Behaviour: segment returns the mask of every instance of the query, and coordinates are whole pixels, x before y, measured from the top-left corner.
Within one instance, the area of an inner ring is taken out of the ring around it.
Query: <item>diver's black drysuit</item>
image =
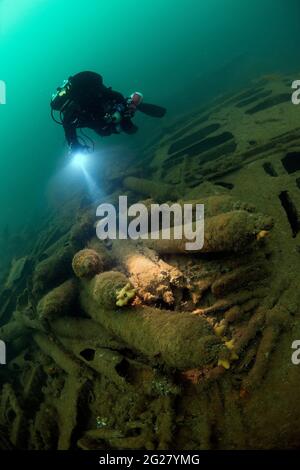
[[[101,136],[107,136],[122,131],[129,134],[135,133],[138,129],[131,120],[132,116],[127,108],[127,100],[121,93],[114,91],[103,84],[102,76],[94,72],[81,72],[69,78],[69,79],[53,98],[51,102],[52,109],[61,112],[61,116],[66,138],[69,145],[72,149],[81,146],[78,140],[77,133],[77,128],[89,128],[93,130]],[[122,118],[117,127],[110,116],[116,111],[120,111]]]
[[[125,98],[121,93],[114,91],[103,84],[102,76],[94,72],[81,72],[69,78],[62,86],[58,88],[51,101],[52,117],[56,120],[53,115],[53,111],[60,111],[61,123],[63,125],[67,141],[72,151],[84,147],[79,142],[77,135],[77,128],[89,128],[93,130],[101,136],[108,136],[114,133],[124,132],[128,134],[134,134],[138,129],[133,123],[131,119],[137,110],[152,117],[160,118],[165,115],[166,109],[160,106],[142,102],[142,94],[137,92],[132,94],[130,98]]]

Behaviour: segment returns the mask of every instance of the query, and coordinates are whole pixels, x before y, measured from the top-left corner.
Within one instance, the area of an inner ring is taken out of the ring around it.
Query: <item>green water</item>
[[[0,106],[0,227],[2,243],[8,233],[19,232],[24,224],[34,227],[45,214],[49,183],[63,163],[67,152],[62,131],[49,117],[49,102],[52,93],[66,77],[83,70],[93,70],[103,74],[105,84],[125,94],[141,89],[147,101],[167,106],[169,111],[166,121],[192,106],[231,88],[241,86],[251,78],[263,73],[297,70],[298,28],[300,6],[297,0],[246,0],[242,2],[235,0],[39,0],[0,0],[0,79],[5,81],[7,86],[7,104]],[[104,142],[96,137],[97,149],[117,144],[121,157],[151,135],[153,123],[149,118],[140,115],[137,119],[140,129],[136,136],[118,136]],[[100,158],[110,158],[108,153]]]

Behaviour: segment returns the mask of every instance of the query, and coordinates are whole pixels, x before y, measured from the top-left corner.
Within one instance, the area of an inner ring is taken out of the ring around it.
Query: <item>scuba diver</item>
[[[103,83],[102,76],[94,72],[85,71],[72,76],[59,87],[52,97],[51,104],[51,113],[52,117],[55,121],[63,126],[67,142],[71,153],[79,151],[87,151],[90,149],[85,140],[77,135],[77,129],[88,128],[94,130],[99,136],[108,136],[112,134],[118,134],[122,132],[129,134],[135,133],[138,129],[136,125],[131,121],[137,110],[150,116],[160,118],[164,116],[166,112],[165,108],[143,102],[143,95],[138,92],[133,93],[130,97],[126,98],[120,93],[115,91],[110,87],[106,87]],[[59,112],[60,120],[55,119],[54,111]],[[85,138],[91,140],[89,137],[83,134]]]

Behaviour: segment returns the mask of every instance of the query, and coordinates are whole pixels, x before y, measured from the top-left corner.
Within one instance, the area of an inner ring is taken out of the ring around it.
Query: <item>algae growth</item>
[[[288,77],[258,79],[246,90],[220,99],[205,109],[206,119],[202,123],[202,109],[175,123],[153,149],[153,159],[147,168],[137,166],[141,177],[124,175],[122,185],[133,202],[159,202],[162,194],[169,194],[170,201],[204,203],[206,219],[204,247],[198,253],[186,252],[182,240],[113,240],[107,244],[95,238],[95,203],[89,203],[78,210],[77,222],[66,224],[63,234],[45,230],[39,234],[33,253],[14,261],[1,292],[1,317],[5,320],[0,332],[1,338],[13,346],[12,357],[3,378],[0,409],[0,424],[11,444],[3,435],[0,446],[30,449],[213,449],[294,448],[299,444],[299,406],[297,399],[299,372],[290,360],[290,345],[300,330],[298,281],[299,265],[298,226],[293,222],[300,200],[297,161],[293,155],[300,140],[292,115],[295,111],[288,101],[278,98],[287,95]],[[115,200],[115,188],[110,195],[105,197],[106,202]],[[219,135],[231,135],[227,142],[220,143]],[[78,208],[82,205],[82,195],[78,194]],[[173,192],[169,193],[167,184],[172,184]],[[53,228],[58,213],[53,213]]]
[[[300,440],[299,367],[292,362],[292,343],[300,337],[300,295],[299,291],[300,253],[300,145],[299,106],[291,104],[292,84],[300,75],[288,72],[298,67],[299,4],[280,0],[224,1],[152,0],[117,2],[62,0],[0,0],[1,77],[7,83],[5,105],[1,105],[0,212],[0,347],[6,345],[6,360],[0,360],[0,449],[49,450],[156,450],[298,449]],[[77,173],[67,156],[62,130],[47,115],[52,92],[63,80],[85,69],[102,74],[106,84],[127,95],[140,88],[147,100],[166,107],[169,113],[156,124],[141,115],[134,118],[139,130],[135,136],[117,136],[96,140],[95,152]],[[130,205],[141,202],[147,208],[156,203],[205,204],[204,246],[193,252],[186,249],[186,239],[99,240],[96,235],[96,207],[102,203],[116,206],[121,194],[127,197]]]

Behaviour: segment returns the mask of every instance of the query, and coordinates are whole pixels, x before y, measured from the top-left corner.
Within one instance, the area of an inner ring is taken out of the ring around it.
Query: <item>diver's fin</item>
[[[138,107],[137,109],[143,113],[152,117],[162,118],[166,113],[166,108],[151,104],[142,102]]]

